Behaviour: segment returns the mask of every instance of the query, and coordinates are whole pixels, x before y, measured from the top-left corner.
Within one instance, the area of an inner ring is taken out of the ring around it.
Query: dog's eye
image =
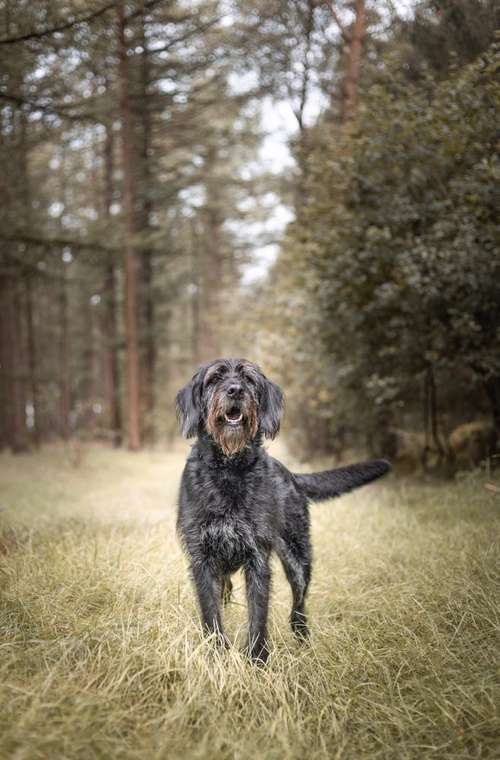
[[[213,385],[221,380],[224,374],[219,371],[215,371],[206,378],[204,382],[205,387],[209,387],[209,386]]]

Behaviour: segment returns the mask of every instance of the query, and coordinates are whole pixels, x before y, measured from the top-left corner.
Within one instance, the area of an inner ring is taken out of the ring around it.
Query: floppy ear
[[[198,386],[197,381],[198,375],[195,375],[192,380],[179,390],[176,397],[176,411],[182,434],[187,438],[194,437],[197,433],[200,420],[200,402],[198,398]]]
[[[263,390],[260,407],[260,428],[266,438],[274,439],[279,431],[281,418],[284,406],[284,398],[283,393],[279,386],[264,377],[263,384]]]

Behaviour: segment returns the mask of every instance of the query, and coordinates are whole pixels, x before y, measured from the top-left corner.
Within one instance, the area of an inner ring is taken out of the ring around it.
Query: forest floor
[[[288,628],[289,591],[280,567],[276,567],[271,617],[272,653],[267,668],[252,666],[237,648],[219,654],[201,636],[193,593],[175,531],[175,502],[186,447],[134,454],[97,447],[86,449],[77,468],[72,454],[57,445],[32,456],[0,456],[0,757],[11,760],[214,759],[416,758],[499,758],[500,748],[500,496],[484,489],[481,474],[434,486],[390,479],[333,502],[311,508],[315,564],[309,599],[312,633],[310,645],[296,645]],[[225,613],[230,638],[243,642],[246,613],[242,578],[236,576],[236,597]]]

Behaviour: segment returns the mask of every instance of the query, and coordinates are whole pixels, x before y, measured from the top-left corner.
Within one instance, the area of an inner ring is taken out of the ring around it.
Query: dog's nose
[[[233,384],[228,387],[227,392],[228,396],[235,398],[241,396],[242,392],[242,386],[238,384]]]

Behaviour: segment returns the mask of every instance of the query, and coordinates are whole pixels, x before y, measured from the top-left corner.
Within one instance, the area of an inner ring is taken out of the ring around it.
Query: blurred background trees
[[[24,452],[58,436],[97,438],[135,449],[171,438],[175,432],[172,396],[198,363],[225,354],[241,354],[260,362],[288,391],[287,433],[296,454],[342,456],[347,448],[362,448],[444,470],[469,464],[493,453],[500,434],[500,305],[498,112],[499,90],[498,3],[488,0],[398,3],[363,0],[230,1],[104,0],[0,1],[0,446]],[[262,155],[284,148],[273,142],[272,116],[285,111],[289,157],[271,168]],[[276,252],[269,266],[257,263],[272,243]],[[282,235],[282,218],[293,218]]]

